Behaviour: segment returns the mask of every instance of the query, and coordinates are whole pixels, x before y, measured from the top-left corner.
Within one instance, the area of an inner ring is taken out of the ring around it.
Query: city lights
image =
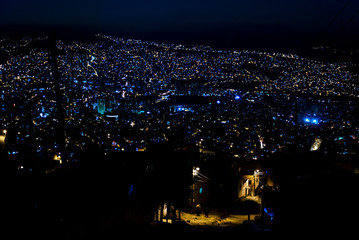
[[[337,171],[344,180],[347,171],[351,178],[341,181],[352,185],[359,168],[354,160],[358,153],[358,122],[355,116],[358,105],[359,88],[356,83],[359,75],[355,72],[353,63],[315,60],[291,53],[267,52],[256,50],[219,50],[209,46],[168,43],[130,39],[104,34],[97,34],[90,40],[82,42],[57,40],[60,94],[55,94],[53,64],[45,43],[30,37],[19,40],[0,38],[0,50],[12,53],[6,61],[0,63],[0,120],[0,152],[11,173],[24,179],[53,177],[50,189],[73,187],[71,194],[90,193],[79,203],[89,206],[112,204],[105,216],[111,216],[110,208],[122,213],[121,222],[133,215],[139,219],[143,209],[144,220],[155,219],[159,222],[174,223],[181,216],[188,216],[188,225],[201,220],[212,227],[240,219],[243,225],[243,215],[248,227],[253,223],[263,228],[277,224],[281,212],[277,203],[282,202],[278,194],[290,190],[289,194],[295,194],[299,187],[304,197],[287,199],[288,204],[316,194],[316,188],[332,186]],[[40,200],[59,199],[70,206],[73,199],[65,194],[67,199],[42,195]],[[28,200],[39,209],[45,205],[36,198]],[[23,48],[24,42],[33,42],[42,47]],[[332,182],[325,186],[327,175]],[[78,214],[66,209],[65,214]],[[307,195],[306,188],[312,189]],[[114,196],[119,192],[120,198]],[[98,193],[97,199],[92,199]]]

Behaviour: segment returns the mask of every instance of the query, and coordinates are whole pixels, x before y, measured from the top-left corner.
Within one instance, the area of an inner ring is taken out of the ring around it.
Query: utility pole
[[[57,124],[55,138],[59,148],[59,152],[61,153],[62,164],[66,164],[67,160],[65,152],[65,126],[64,128],[65,123],[63,109],[63,100],[61,91],[60,86],[60,76],[58,66],[58,50],[56,44],[56,33],[53,28],[50,32],[49,43],[49,47],[51,59],[52,67],[52,73],[53,77],[55,94],[56,106],[56,117],[58,122]]]

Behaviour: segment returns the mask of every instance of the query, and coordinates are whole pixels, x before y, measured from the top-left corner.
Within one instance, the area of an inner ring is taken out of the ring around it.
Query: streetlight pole
[[[198,167],[193,167],[192,174],[192,208],[195,209],[194,196],[194,192],[195,182],[194,177],[198,175],[200,168]]]

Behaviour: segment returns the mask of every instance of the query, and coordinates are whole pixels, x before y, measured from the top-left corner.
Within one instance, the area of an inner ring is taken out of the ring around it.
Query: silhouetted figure
[[[198,217],[199,216],[200,216],[201,211],[201,207],[200,204],[197,204],[195,210],[195,211]]]

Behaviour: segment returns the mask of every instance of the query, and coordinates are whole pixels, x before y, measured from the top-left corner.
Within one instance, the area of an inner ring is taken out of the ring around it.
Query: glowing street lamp
[[[198,175],[200,168],[198,167],[193,167],[192,172],[192,205],[193,205],[192,207],[196,206],[195,205],[194,194],[194,190],[195,186],[194,177]]]
[[[198,175],[200,168],[198,167],[193,167],[193,169],[192,174],[193,178]]]

